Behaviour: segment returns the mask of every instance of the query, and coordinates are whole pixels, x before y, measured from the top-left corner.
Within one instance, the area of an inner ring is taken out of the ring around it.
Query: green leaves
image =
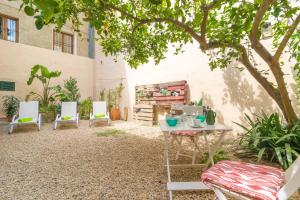
[[[52,78],[60,77],[61,73],[60,71],[49,71],[45,66],[41,65],[36,65],[32,67],[30,76],[27,82],[27,85],[31,85],[34,79],[37,78],[42,82],[45,83],[51,79]],[[40,71],[40,74],[37,73]]]
[[[78,89],[77,80],[75,78],[71,77],[70,78],[64,81],[64,86],[62,89],[60,86],[55,88],[58,94],[57,97],[59,97],[60,101],[75,101],[79,102],[80,96],[79,87]]]
[[[26,96],[26,100],[33,99],[39,101],[41,106],[47,108],[55,99],[52,97],[55,96],[55,87],[51,87],[50,84],[50,80],[53,78],[59,77],[62,73],[59,71],[49,71],[48,68],[42,65],[36,65],[32,67],[30,75],[28,81],[27,80],[27,85],[31,85],[33,83],[34,79],[38,79],[42,84],[43,88],[43,93],[41,94],[32,91]]]
[[[299,121],[292,125],[283,125],[279,117],[278,113],[274,113],[269,116],[264,113],[260,116],[256,116],[256,120],[252,120],[248,115],[246,115],[246,120],[249,125],[249,128],[240,125],[245,131],[240,143],[244,149],[248,150],[257,156],[258,162],[262,159],[266,159],[270,161],[275,161],[281,165],[284,169],[288,168],[299,155],[300,151],[300,121]]]
[[[28,16],[33,16],[35,14],[35,10],[33,8],[29,6],[25,6],[24,11]]]
[[[39,30],[41,30],[43,28],[44,24],[44,22],[42,18],[41,17],[37,17],[35,23],[36,28]]]
[[[11,118],[15,115],[17,114],[19,107],[20,100],[16,97],[12,95],[8,95],[10,96],[3,96],[2,99],[3,101],[2,108],[4,112],[7,117],[11,117]]]

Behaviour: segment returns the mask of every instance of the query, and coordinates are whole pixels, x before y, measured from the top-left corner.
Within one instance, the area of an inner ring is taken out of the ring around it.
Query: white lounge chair
[[[97,102],[93,102],[93,111],[94,112],[90,113],[90,124],[89,122],[90,128],[93,125],[94,121],[106,121],[108,125],[109,123],[109,112],[107,112],[107,105],[105,101],[95,101]]]
[[[27,102],[20,102],[18,117],[17,115],[14,115],[12,121],[9,126],[9,133],[12,133],[14,129],[15,126],[20,125],[24,125],[35,124],[38,126],[38,130],[40,130],[41,124],[41,116],[39,113],[39,102],[37,101],[31,101]]]
[[[232,161],[221,161],[213,166],[202,174],[202,180],[209,188],[213,189],[216,195],[219,200],[227,200],[227,198],[224,194],[240,199],[251,199],[282,200],[286,200],[294,194],[300,187],[300,155],[289,168],[285,171],[272,167]]]
[[[77,128],[78,128],[79,124],[79,115],[77,112],[77,102],[62,102],[61,105],[61,115],[57,114],[56,118],[53,125],[53,127],[54,131],[57,127],[58,123],[75,123]]]

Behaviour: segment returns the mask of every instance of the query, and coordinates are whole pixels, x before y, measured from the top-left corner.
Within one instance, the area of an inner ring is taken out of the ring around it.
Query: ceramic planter
[[[110,112],[110,116],[111,120],[115,121],[116,120],[120,120],[121,116],[120,109],[116,108],[111,108]]]

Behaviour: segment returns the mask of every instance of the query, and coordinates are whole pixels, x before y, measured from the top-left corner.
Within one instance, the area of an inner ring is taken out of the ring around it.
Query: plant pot
[[[6,118],[7,122],[12,122],[12,117],[8,116]]]
[[[121,112],[120,114],[120,109],[116,108],[112,108],[110,111],[110,116],[111,120],[115,121],[116,120],[120,120]]]
[[[49,112],[45,112],[41,113],[41,114],[42,120],[41,118],[42,123],[50,123],[54,121],[55,119],[55,112],[53,111]]]

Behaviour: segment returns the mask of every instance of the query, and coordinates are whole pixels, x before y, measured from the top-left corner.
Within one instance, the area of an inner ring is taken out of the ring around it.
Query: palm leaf
[[[278,140],[277,140],[275,144],[281,143],[279,142],[286,140],[284,139],[289,138],[293,136],[297,137],[297,135],[292,133],[285,135]]]
[[[292,152],[291,147],[289,143],[285,143],[286,156],[287,158],[288,166],[292,165],[293,162],[292,157]]]
[[[280,166],[284,166],[284,164],[280,149],[280,147],[275,147],[277,148],[274,148],[277,158],[278,162],[282,165]]]
[[[261,160],[263,155],[264,155],[266,148],[262,148],[262,150],[261,148],[257,156],[259,162]]]

